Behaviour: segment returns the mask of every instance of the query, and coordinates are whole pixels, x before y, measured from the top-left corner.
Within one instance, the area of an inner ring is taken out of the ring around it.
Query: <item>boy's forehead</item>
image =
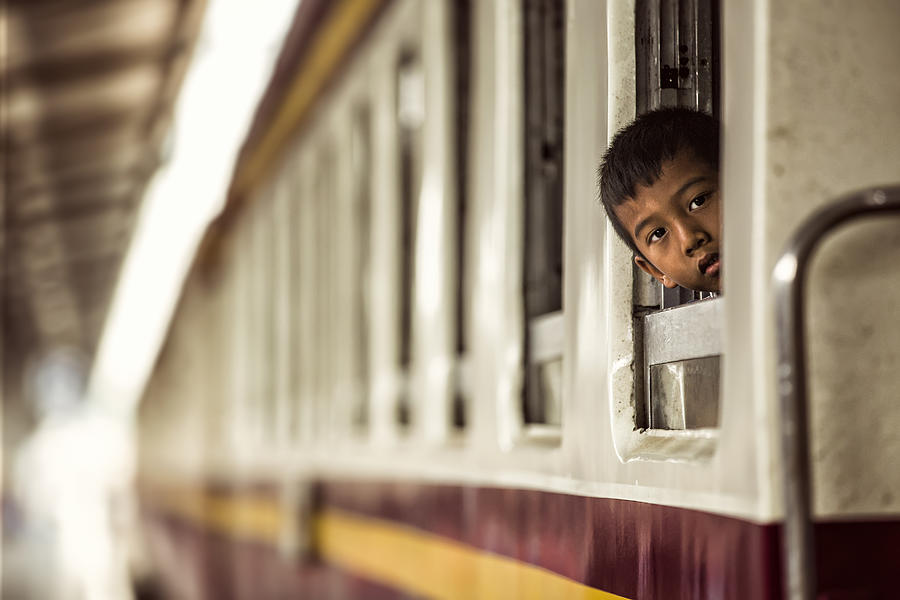
[[[631,230],[631,226],[639,219],[646,208],[643,202],[637,199],[645,195],[637,192],[634,197],[629,197],[623,202],[614,207],[616,215],[629,232]]]
[[[660,175],[650,184],[640,183],[636,184],[635,193],[623,204],[640,203],[643,196],[649,193],[653,195],[660,194],[674,194],[680,191],[689,182],[697,180],[716,181],[718,177],[716,169],[703,159],[698,158],[694,152],[684,150],[678,152],[673,158],[663,161],[660,171]]]

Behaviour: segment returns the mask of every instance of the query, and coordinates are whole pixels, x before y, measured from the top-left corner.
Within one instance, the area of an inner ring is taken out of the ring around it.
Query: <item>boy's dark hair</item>
[[[719,161],[719,125],[716,119],[702,112],[684,108],[663,108],[643,114],[615,135],[598,168],[598,177],[601,202],[615,230],[634,252],[641,255],[629,233],[623,226],[612,209],[634,197],[638,183],[649,187],[660,177],[663,163],[674,158],[681,151],[688,151],[717,170]]]

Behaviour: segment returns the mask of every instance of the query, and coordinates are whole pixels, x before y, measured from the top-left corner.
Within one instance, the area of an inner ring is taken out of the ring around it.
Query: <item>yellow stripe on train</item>
[[[560,598],[580,600],[628,600],[623,597],[588,586],[542,568],[513,559],[483,551],[447,538],[387,520],[363,516],[336,509],[325,509],[315,516],[313,544],[322,558],[356,575],[415,594],[438,599],[518,598],[523,600]],[[198,491],[170,490],[164,494],[149,494],[157,506],[206,529],[227,535],[236,540],[277,545],[285,527],[297,526],[296,521],[289,518],[276,500],[262,497],[217,497]]]
[[[144,495],[149,504],[191,522],[207,530],[226,535],[239,540],[278,545],[282,531],[293,523],[277,501],[263,497],[239,497],[217,496],[197,490],[182,489],[178,490],[169,489],[164,492],[159,491],[151,492],[145,490]]]
[[[283,149],[298,125],[308,113],[315,99],[351,48],[354,41],[360,36],[368,21],[380,6],[383,0],[343,0],[331,10],[326,22],[314,33],[311,49],[296,72],[274,118],[264,132],[262,138],[249,154],[246,161],[238,164],[234,178],[234,191],[240,196],[253,188],[265,174]]]
[[[590,587],[544,569],[506,557],[488,553],[452,540],[388,521],[355,515],[340,510],[328,509],[319,514],[315,522],[315,544],[323,558],[352,572],[409,592],[432,598],[443,599],[511,598],[528,599],[558,598],[592,600],[622,600],[623,597]]]

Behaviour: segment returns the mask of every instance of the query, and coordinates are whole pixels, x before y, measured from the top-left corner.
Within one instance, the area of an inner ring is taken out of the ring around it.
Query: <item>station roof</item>
[[[3,183],[2,280],[3,385],[7,394],[17,388],[17,374],[26,359],[58,345],[78,348],[89,358],[95,353],[121,265],[133,231],[140,200],[150,178],[164,160],[173,107],[201,22],[206,0],[7,0],[0,8],[0,77],[2,88]]]

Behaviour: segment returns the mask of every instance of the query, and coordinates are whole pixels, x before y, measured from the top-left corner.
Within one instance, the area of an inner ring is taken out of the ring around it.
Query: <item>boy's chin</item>
[[[700,292],[720,293],[721,287],[719,284],[718,277],[716,280],[708,284],[704,284],[693,289]]]

